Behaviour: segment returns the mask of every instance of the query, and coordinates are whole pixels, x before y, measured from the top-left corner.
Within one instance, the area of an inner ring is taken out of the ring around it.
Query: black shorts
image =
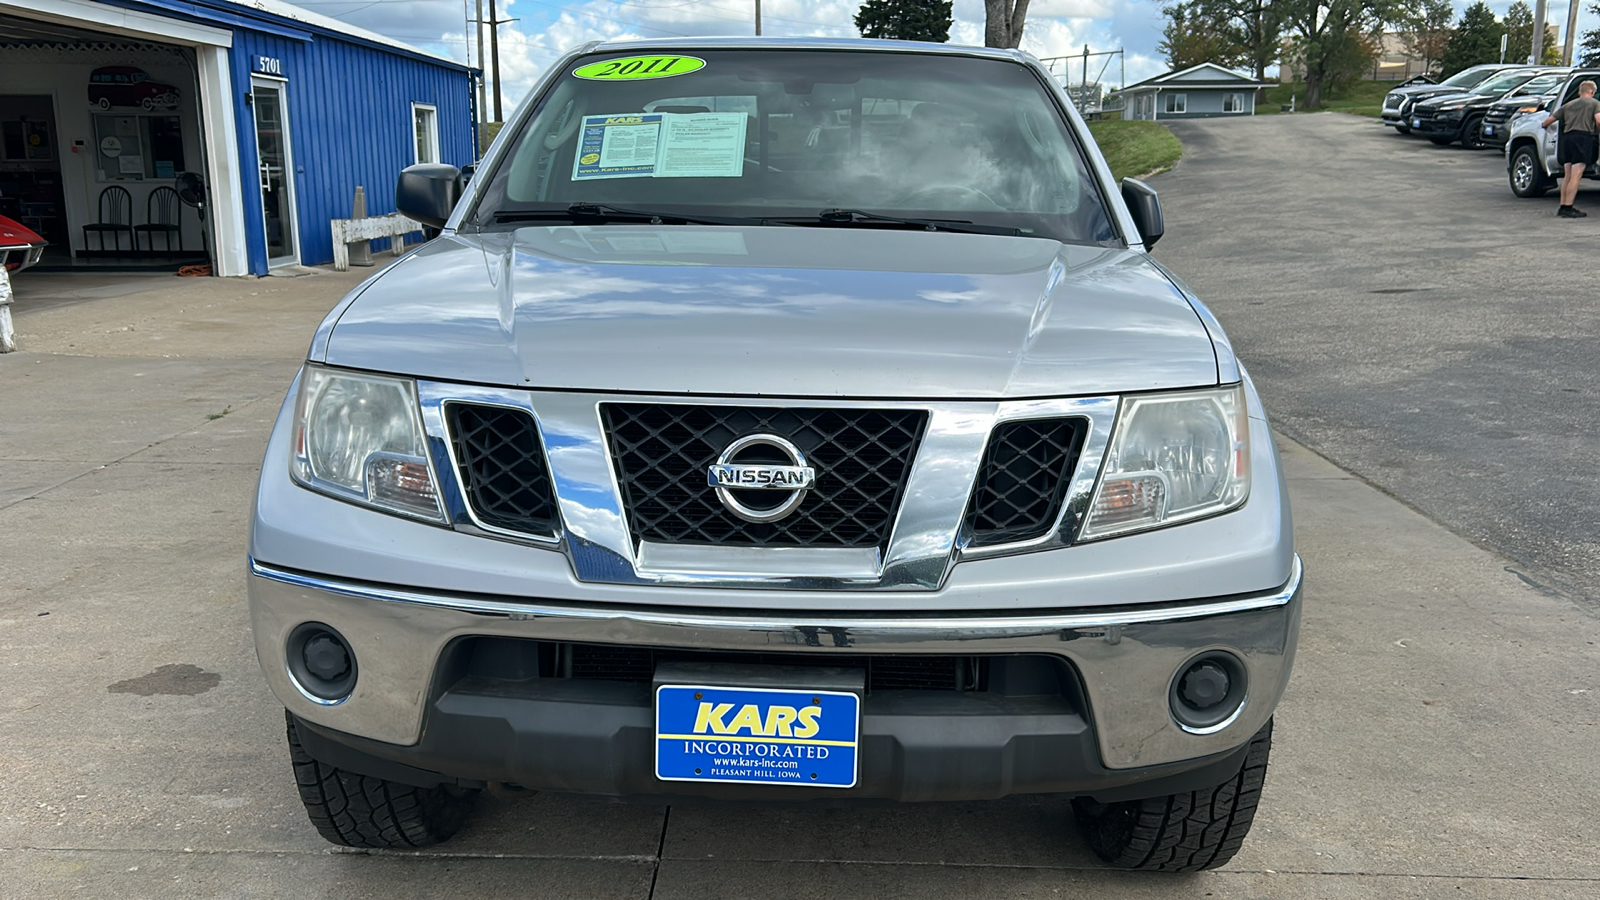
[[[1600,151],[1600,137],[1594,133],[1582,132],[1569,132],[1561,135],[1558,144],[1558,162],[1563,165],[1574,164],[1593,165],[1597,160],[1597,151]]]

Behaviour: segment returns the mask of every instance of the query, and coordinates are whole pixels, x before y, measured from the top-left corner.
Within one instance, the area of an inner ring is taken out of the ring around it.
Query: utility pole
[[[761,0],[754,0],[754,5],[755,35],[759,37],[762,33],[761,18]]]
[[[1543,53],[1543,46],[1546,30],[1547,0],[1537,0],[1534,16],[1534,33],[1532,38],[1529,64],[1536,65],[1540,63]],[[1569,0],[1575,6],[1578,0]]]
[[[1577,19],[1579,7],[1578,0],[1569,0],[1569,9],[1562,57],[1564,66],[1572,66],[1574,58],[1575,38]]]
[[[483,15],[483,0],[476,0],[477,12],[474,22],[476,27],[477,58],[480,75],[477,89],[478,97],[477,110],[481,120],[485,115],[485,79],[482,74],[484,55]]]
[[[498,27],[500,23],[497,17],[498,0],[490,0],[490,34],[491,56],[494,85],[494,122],[502,122],[502,95],[500,73],[498,57]],[[1542,9],[1544,0],[1539,0]]]

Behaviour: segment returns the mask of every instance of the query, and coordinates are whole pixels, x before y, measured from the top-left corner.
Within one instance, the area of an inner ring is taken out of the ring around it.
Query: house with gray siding
[[[1123,119],[1160,120],[1254,115],[1256,89],[1269,85],[1211,63],[1203,63],[1185,69],[1168,72],[1127,87],[1119,92],[1124,104]]]

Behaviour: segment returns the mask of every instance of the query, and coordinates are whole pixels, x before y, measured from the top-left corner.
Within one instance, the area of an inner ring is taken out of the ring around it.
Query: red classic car
[[[9,272],[15,272],[30,267],[39,261],[46,243],[40,235],[8,218],[0,216],[0,265]]]
[[[91,73],[88,88],[88,101],[103,110],[116,106],[140,106],[147,110],[159,107],[170,108],[177,104],[179,93],[177,87],[150,81],[147,73],[140,69],[128,66],[108,66],[96,69]]]

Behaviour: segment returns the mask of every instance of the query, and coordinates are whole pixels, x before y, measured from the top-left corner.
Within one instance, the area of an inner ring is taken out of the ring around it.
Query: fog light
[[[340,640],[328,633],[322,633],[312,638],[305,645],[303,655],[306,666],[310,673],[323,680],[332,681],[342,678],[350,669],[350,660],[348,651]]]
[[[1172,681],[1169,691],[1169,702],[1174,719],[1186,731],[1203,734],[1220,730],[1232,721],[1242,709],[1247,699],[1245,667],[1235,655],[1220,651],[1210,651],[1192,659],[1179,668]]]
[[[1230,678],[1220,665],[1208,660],[1191,666],[1184,674],[1180,682],[1180,695],[1186,704],[1196,709],[1209,709],[1224,701],[1230,685]]]
[[[285,647],[287,669],[296,688],[308,699],[320,705],[335,705],[347,699],[354,687],[357,675],[356,659],[349,645],[338,632],[324,624],[312,622],[299,625],[290,635]]]

